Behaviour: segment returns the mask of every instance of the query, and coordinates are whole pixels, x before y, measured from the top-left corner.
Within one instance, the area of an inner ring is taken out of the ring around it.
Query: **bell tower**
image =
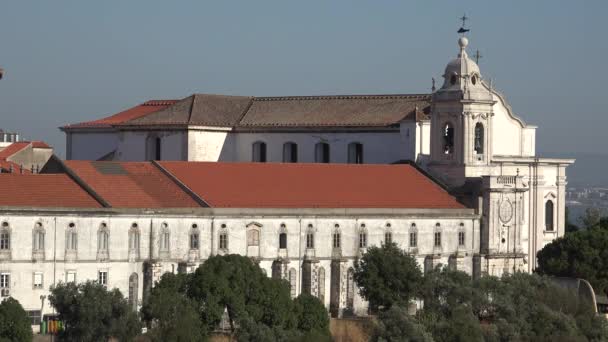
[[[492,139],[491,122],[493,114],[492,108],[494,103],[491,88],[484,82],[477,64],[467,55],[468,38],[463,35],[458,39],[459,51],[458,56],[447,64],[443,76],[444,81],[442,86],[432,94],[431,117],[431,152],[429,168],[436,176],[451,186],[457,186],[462,185],[467,177],[478,177],[486,173],[491,161],[492,151]]]

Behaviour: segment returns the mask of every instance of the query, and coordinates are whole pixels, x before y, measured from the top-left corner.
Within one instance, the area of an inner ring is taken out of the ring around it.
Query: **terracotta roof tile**
[[[464,208],[459,202],[433,181],[411,165],[370,165],[322,164],[240,163],[186,162],[169,162],[160,162],[160,165],[213,207],[260,208]]]
[[[21,166],[18,164],[14,162],[9,161],[0,159],[0,173],[14,173],[18,174],[21,173]],[[23,172],[25,174],[29,174],[32,172],[28,169],[24,167]]]
[[[81,179],[95,192],[113,207],[122,208],[157,208],[200,207],[196,202],[176,184],[151,163],[147,162],[71,161],[64,161],[65,165]]]
[[[30,145],[30,142],[16,142],[7,146],[1,150],[0,151],[0,160],[5,160],[13,155],[18,152],[26,148]]]
[[[42,141],[32,141],[31,144],[33,148],[51,149],[52,149],[52,147],[44,142]]]
[[[108,117],[97,120],[67,125],[62,127],[62,129],[81,128],[105,128],[110,127],[113,125],[120,124],[126,121],[136,119],[165,108],[177,102],[179,100],[151,100],[144,103],[128,109]]]
[[[30,207],[93,208],[97,208],[101,205],[74,182],[66,174],[0,174],[0,206]]]

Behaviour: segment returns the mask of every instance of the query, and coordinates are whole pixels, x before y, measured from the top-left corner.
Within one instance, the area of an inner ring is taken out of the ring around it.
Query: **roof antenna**
[[[435,80],[433,76],[432,79],[432,92],[435,92],[436,88],[435,84]]]

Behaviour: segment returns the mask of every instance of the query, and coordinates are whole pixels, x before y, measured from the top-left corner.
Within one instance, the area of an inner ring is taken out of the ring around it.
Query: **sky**
[[[469,19],[469,55],[479,50],[482,77],[493,80],[494,86],[505,95],[517,115],[537,127],[537,152],[568,154],[607,154],[604,141],[608,118],[606,94],[608,42],[605,16],[608,11],[608,1],[471,1],[323,0],[163,1],[147,0],[61,1],[22,1],[0,0],[0,67],[5,68],[5,77],[0,82],[0,128],[21,133],[25,139],[46,141],[55,147],[59,155],[64,155],[65,138],[58,126],[104,117],[150,99],[182,98],[194,93],[205,93],[259,96],[350,94],[429,93],[432,78],[439,80],[448,61],[456,56],[459,19],[465,12]]]

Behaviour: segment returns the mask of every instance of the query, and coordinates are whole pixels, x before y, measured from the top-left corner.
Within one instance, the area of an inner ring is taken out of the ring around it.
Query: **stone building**
[[[180,100],[151,101],[106,118],[62,127],[67,137],[67,162],[52,158],[40,174],[0,174],[0,191],[11,196],[0,197],[0,286],[2,293],[16,296],[29,310],[37,310],[51,283],[95,279],[128,295],[134,308],[140,304],[145,292],[163,272],[188,272],[213,254],[236,253],[253,257],[268,275],[288,280],[294,296],[306,291],[319,297],[335,316],[350,311],[364,315],[368,306],[358,295],[352,276],[352,263],[369,246],[392,241],[416,256],[421,267],[428,270],[440,264],[469,272],[474,276],[519,271],[532,272],[536,266],[536,253],[546,244],[564,234],[566,169],[574,160],[538,158],[535,149],[535,127],[526,124],[482,75],[478,66],[466,53],[467,37],[460,37],[458,56],[445,66],[443,86],[426,95],[370,95],[260,98],[196,94]]]

